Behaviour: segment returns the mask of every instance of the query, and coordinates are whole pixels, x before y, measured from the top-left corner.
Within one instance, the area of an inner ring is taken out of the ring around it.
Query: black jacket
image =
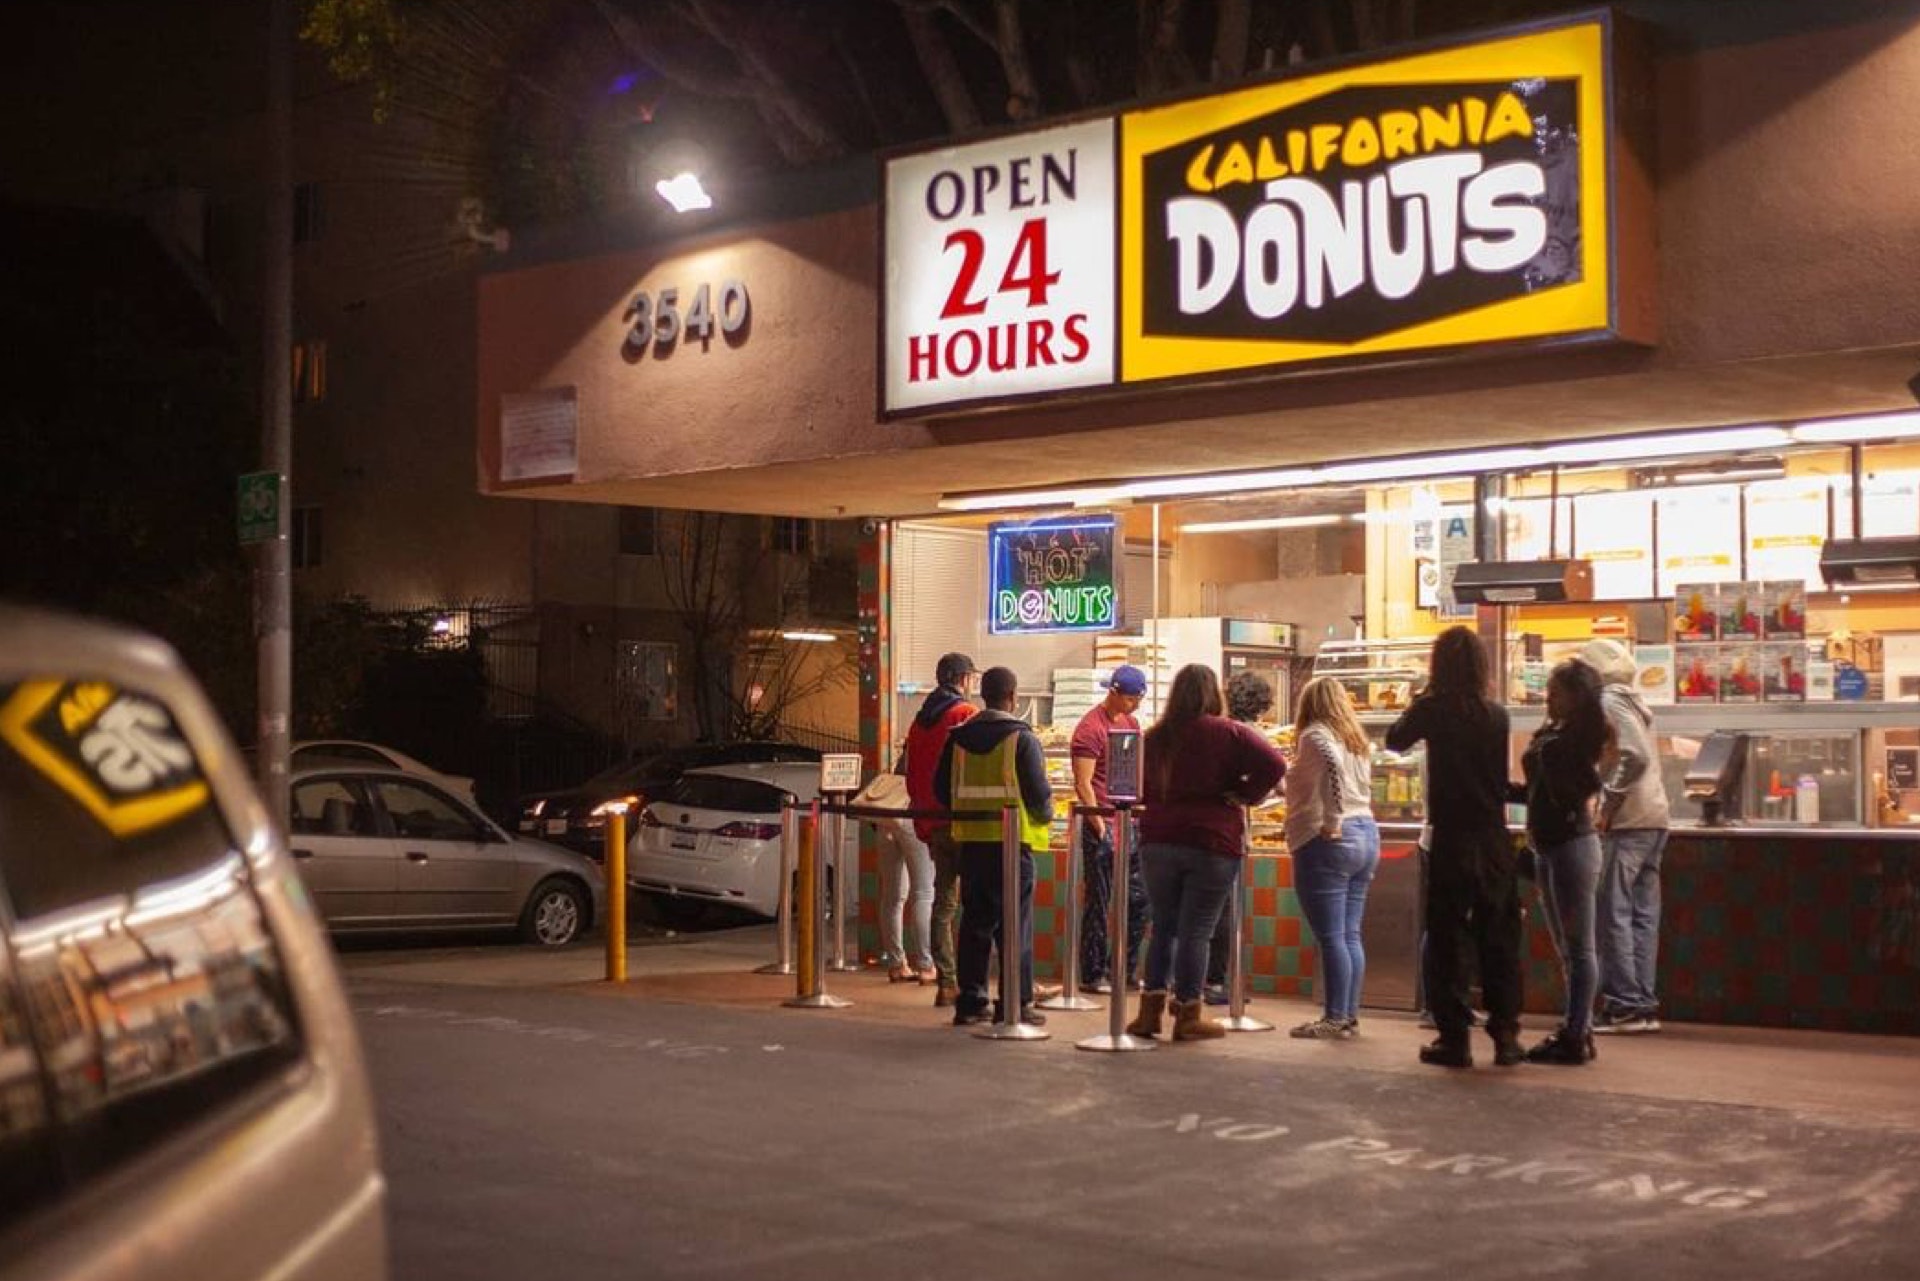
[[[1020,734],[1015,761],[1021,799],[1028,813],[1036,819],[1050,819],[1052,812],[1052,789],[1047,777],[1044,753],[1041,743],[1026,722],[1006,712],[988,709],[978,713],[951,731],[943,748],[933,779],[934,794],[941,805],[952,809],[951,793],[953,754],[956,748],[975,754],[983,754],[992,750],[1009,735]]]
[[[1463,707],[1443,703],[1424,695],[1416,699],[1386,733],[1386,746],[1392,751],[1405,751],[1423,740],[1426,744],[1427,800],[1431,825],[1437,830],[1453,833],[1484,832],[1504,829],[1508,778],[1509,719],[1504,708],[1486,699]]]
[[[1533,737],[1521,761],[1526,782],[1516,799],[1525,799],[1528,833],[1537,847],[1556,845],[1593,832],[1592,801],[1602,790],[1596,760],[1580,748],[1555,726],[1547,725]]]

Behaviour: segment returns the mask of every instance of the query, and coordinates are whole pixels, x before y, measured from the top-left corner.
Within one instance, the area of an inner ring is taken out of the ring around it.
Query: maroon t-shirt
[[[1085,758],[1093,760],[1092,786],[1097,805],[1109,804],[1108,784],[1108,750],[1110,733],[1115,729],[1139,729],[1138,723],[1133,715],[1124,712],[1109,714],[1104,701],[1084,715],[1077,725],[1071,740],[1070,757],[1075,760]]]
[[[1243,803],[1252,804],[1269,795],[1285,773],[1285,762],[1276,748],[1255,729],[1220,716],[1205,716],[1185,727],[1171,749],[1166,788],[1155,786],[1162,767],[1161,754],[1169,749],[1160,733],[1149,733],[1145,749],[1145,809],[1140,822],[1140,840],[1205,849],[1226,857],[1240,858],[1243,853]]]

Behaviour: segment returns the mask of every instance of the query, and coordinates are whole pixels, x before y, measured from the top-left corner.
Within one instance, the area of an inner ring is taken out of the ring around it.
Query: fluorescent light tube
[[[1349,517],[1339,514],[1322,514],[1191,523],[1181,526],[1182,533],[1227,533],[1329,526],[1345,522]]]
[[[1790,433],[1796,441],[1808,443],[1847,443],[1858,441],[1893,439],[1920,436],[1920,413],[1906,412],[1803,422],[1791,428]]]

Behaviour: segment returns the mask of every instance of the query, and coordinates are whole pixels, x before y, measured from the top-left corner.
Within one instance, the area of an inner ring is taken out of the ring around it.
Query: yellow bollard
[[[793,896],[793,915],[796,928],[796,997],[815,996],[819,990],[819,957],[817,953],[818,891],[815,835],[818,819],[817,813],[799,824],[798,843],[798,883]]]
[[[607,946],[606,977],[609,982],[624,983],[627,978],[626,905],[626,826],[624,813],[613,813],[608,817],[605,862],[607,889],[607,917],[606,928]]]

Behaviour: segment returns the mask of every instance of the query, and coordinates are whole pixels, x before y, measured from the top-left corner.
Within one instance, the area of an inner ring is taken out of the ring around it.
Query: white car
[[[811,763],[761,763],[706,767],[685,772],[667,795],[643,809],[628,846],[627,882],[642,892],[707,903],[726,904],[763,917],[776,916],[779,905],[781,810],[789,797],[806,806],[819,795],[820,765]],[[849,850],[857,849],[857,823],[846,823]],[[849,891],[858,884],[849,861]]]
[[[296,773],[325,767],[376,768],[394,769],[429,779],[471,804],[475,803],[473,778],[442,773],[395,749],[382,745],[353,740],[305,740],[291,744],[289,772]]]

